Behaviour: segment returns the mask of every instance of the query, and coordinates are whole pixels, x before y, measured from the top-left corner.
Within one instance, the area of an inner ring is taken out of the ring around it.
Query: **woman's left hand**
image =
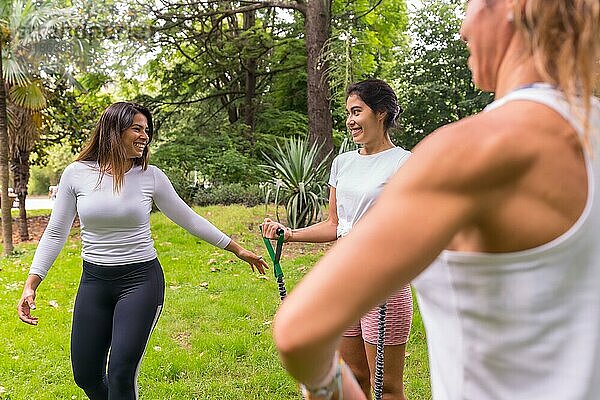
[[[262,256],[259,256],[252,252],[244,248],[238,244],[234,240],[230,240],[232,241],[224,249],[232,252],[240,259],[250,264],[252,271],[257,270],[260,274],[265,275],[265,269],[269,268],[267,263],[264,260]]]
[[[267,263],[264,260],[262,256],[259,256],[252,252],[245,249],[242,249],[239,254],[236,254],[237,257],[246,262],[249,263],[253,271],[256,269],[260,274],[265,275],[265,269],[269,268]]]

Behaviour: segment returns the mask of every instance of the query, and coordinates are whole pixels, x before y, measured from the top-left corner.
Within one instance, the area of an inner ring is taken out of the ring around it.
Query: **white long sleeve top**
[[[118,265],[150,261],[157,256],[151,236],[149,220],[153,202],[168,218],[194,235],[220,248],[224,248],[230,243],[231,239],[205,219],[194,212],[177,194],[167,176],[158,167],[150,166],[144,171],[140,166],[133,166],[124,176],[123,185],[119,193],[113,192],[113,177],[106,173],[99,182],[99,168],[97,162],[74,162],[67,167],[62,175],[54,207],[47,227],[36,250],[30,272],[44,278],[67,240],[76,213],[79,217],[81,226],[82,258],[86,261],[102,266]]]

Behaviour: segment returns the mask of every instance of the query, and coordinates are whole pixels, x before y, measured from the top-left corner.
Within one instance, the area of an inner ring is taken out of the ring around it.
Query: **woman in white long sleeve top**
[[[66,168],[62,175],[56,200],[50,220],[37,248],[18,308],[19,319],[36,326],[38,319],[30,314],[35,308],[36,289],[46,275],[66,241],[75,215],[79,216],[81,229],[83,272],[75,303],[71,337],[71,358],[75,381],[92,400],[137,399],[137,375],[146,344],[162,310],[164,294],[164,277],[151,236],[149,219],[153,203],[169,218],[192,234],[218,247],[232,252],[262,273],[267,265],[260,257],[240,246],[206,220],[197,214],[178,196],[166,175],[159,169],[149,164],[148,146],[153,136],[152,116],[147,108],[133,103],[119,102],[108,107],[103,113],[90,141],[74,162]]]

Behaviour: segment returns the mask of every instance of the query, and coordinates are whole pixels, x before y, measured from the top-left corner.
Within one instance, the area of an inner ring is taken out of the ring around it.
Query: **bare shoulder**
[[[403,168],[404,179],[420,185],[438,189],[456,190],[461,192],[472,191],[478,192],[513,184],[527,173],[545,153],[547,148],[556,140],[556,146],[563,145],[561,139],[549,133],[561,121],[554,120],[555,116],[552,111],[534,103],[514,102],[495,110],[478,114],[440,128],[425,139],[414,149],[413,154]]]

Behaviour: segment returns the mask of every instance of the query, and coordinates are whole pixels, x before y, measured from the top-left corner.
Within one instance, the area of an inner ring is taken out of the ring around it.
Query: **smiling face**
[[[138,113],[134,116],[132,125],[123,131],[122,136],[122,141],[128,158],[130,159],[142,157],[145,148],[148,142],[149,138],[147,133],[148,129],[148,125],[146,117],[142,113]]]
[[[473,82],[482,90],[491,92],[495,91],[500,67],[504,59],[514,33],[514,24],[511,19],[512,9],[512,1],[504,0],[469,0],[467,4],[466,14],[460,30],[461,37],[467,44],[470,54],[468,64],[472,74]]]
[[[386,113],[374,112],[357,94],[351,94],[346,101],[346,107],[347,117],[346,124],[354,142],[358,144],[367,145],[371,143],[380,141],[385,138],[384,119]]]

